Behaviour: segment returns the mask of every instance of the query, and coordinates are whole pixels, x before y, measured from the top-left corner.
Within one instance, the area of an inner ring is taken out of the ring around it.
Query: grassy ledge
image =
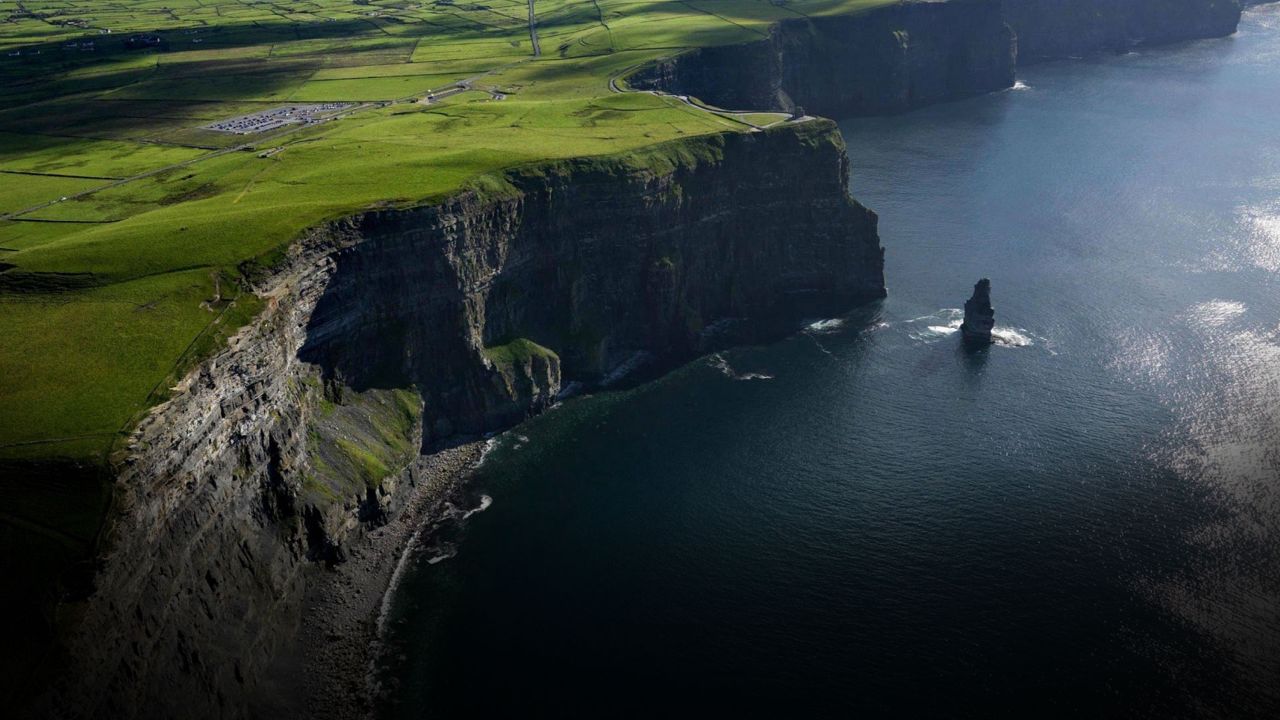
[[[555,352],[532,341],[524,338],[518,338],[506,344],[484,348],[482,352],[485,357],[496,366],[509,368],[523,365],[533,358],[559,359]]]

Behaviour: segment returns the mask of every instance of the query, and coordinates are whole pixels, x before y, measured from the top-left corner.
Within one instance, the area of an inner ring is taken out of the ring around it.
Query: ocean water
[[[853,193],[880,213],[890,297],[842,318],[821,318],[790,340],[706,357],[642,389],[575,400],[498,438],[477,474],[467,505],[487,508],[434,534],[409,566],[389,614],[386,717],[884,716],[1280,717],[1280,8],[1251,11],[1236,38],[1026,69],[1016,90],[896,117],[841,123],[851,151]],[[979,277],[991,277],[1001,344],[966,354],[956,334],[960,308]]]

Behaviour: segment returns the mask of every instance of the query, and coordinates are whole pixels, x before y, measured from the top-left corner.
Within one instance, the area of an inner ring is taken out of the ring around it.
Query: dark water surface
[[[856,196],[881,214],[890,290],[888,301],[768,347],[740,349],[702,360],[639,390],[574,401],[501,437],[473,486],[494,502],[412,562],[390,615],[398,685],[388,717],[718,715],[1049,715],[1278,717],[1280,691],[1280,8],[1251,12],[1238,37],[1119,57],[1034,67],[1021,73],[1025,88],[899,117],[845,123]],[[981,276],[991,276],[1003,344],[970,356],[957,347],[958,309]]]

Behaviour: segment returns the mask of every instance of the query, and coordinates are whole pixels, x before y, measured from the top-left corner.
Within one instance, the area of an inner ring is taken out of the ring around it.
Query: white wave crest
[[[992,337],[994,344],[1010,347],[1026,347],[1033,344],[1032,338],[1024,330],[1004,327],[995,327],[992,332]]]
[[[907,321],[907,325],[916,325],[917,329],[908,331],[909,337],[919,342],[933,342],[958,333],[963,322],[963,310],[958,308],[944,308],[932,314]],[[1026,347],[1034,345],[1041,339],[1025,329],[998,325],[992,332],[993,345],[1006,347]],[[924,327],[920,328],[921,323]]]
[[[733,380],[771,380],[775,377],[771,374],[750,372],[739,374],[728,362],[721,353],[715,353],[708,358],[709,364],[727,377]]]
[[[433,555],[426,560],[429,565],[434,565],[457,556],[457,548],[452,546],[437,549],[437,554]]]
[[[842,328],[847,322],[843,319],[839,318],[820,320],[812,323],[807,326],[807,330],[817,333],[827,333],[834,332]]]
[[[493,501],[491,497],[487,495],[482,495],[478,506],[465,512],[460,518],[464,520],[477,513],[483,512],[491,506]]]
[[[496,447],[498,443],[498,437],[494,436],[487,439],[479,457],[473,466],[473,468],[479,468],[483,466],[489,455]]]
[[[918,342],[933,342],[957,332],[963,320],[963,311],[958,308],[943,308],[933,313],[906,321],[908,337]]]

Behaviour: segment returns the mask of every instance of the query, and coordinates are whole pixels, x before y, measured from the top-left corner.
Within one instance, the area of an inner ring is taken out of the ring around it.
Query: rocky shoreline
[[[377,704],[375,668],[380,652],[379,621],[386,598],[396,590],[392,582],[402,558],[412,547],[420,531],[449,516],[470,473],[482,457],[485,441],[471,440],[424,455],[406,473],[411,487],[400,513],[384,525],[369,532],[347,552],[345,561],[330,568],[318,563],[310,567],[299,632],[294,646],[282,653],[272,671],[274,686],[284,694],[261,699],[256,714],[342,720],[371,716]],[[290,676],[300,681],[290,685]]]

